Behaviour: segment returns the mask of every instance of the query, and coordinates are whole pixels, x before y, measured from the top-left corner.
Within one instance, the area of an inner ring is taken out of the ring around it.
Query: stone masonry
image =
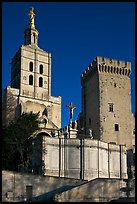
[[[82,133],[83,128],[83,134],[87,135],[90,128],[92,130],[92,134],[94,139],[98,139],[107,142],[112,142],[116,144],[120,144],[125,145],[129,148],[132,148],[133,128],[132,124],[133,118],[131,111],[130,81],[131,63],[108,58],[96,57],[81,76],[82,94],[82,111],[81,115],[82,121],[81,125],[79,128],[79,132]]]

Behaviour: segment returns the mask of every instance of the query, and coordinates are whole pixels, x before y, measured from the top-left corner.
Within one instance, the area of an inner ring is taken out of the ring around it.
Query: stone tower
[[[97,57],[89,66],[81,76],[82,96],[82,112],[79,116],[79,123],[80,121],[79,130],[80,133],[86,136],[90,135],[94,139],[101,140],[107,142],[125,145],[129,148],[132,146],[132,130],[131,125],[132,117],[131,108],[130,85],[130,81],[131,63],[129,62],[120,61],[113,59],[106,58],[102,59],[102,57]]]
[[[29,21],[28,28],[24,32],[25,42],[20,48],[12,59],[11,64],[11,86],[6,87],[3,100],[3,121],[7,124],[12,120],[13,120],[20,116],[21,113],[25,112],[29,112],[31,111],[35,113],[40,111],[40,119],[46,128],[60,128],[61,124],[61,97],[55,97],[51,96],[51,53],[47,53],[47,52],[39,48],[38,43],[38,32],[35,26],[34,21],[35,13],[32,7],[29,12]]]

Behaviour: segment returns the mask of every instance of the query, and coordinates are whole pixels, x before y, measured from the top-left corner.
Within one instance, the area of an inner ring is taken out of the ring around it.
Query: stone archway
[[[37,134],[35,137],[39,137],[44,136],[51,137],[51,136],[48,132],[44,131],[42,131],[38,133]]]
[[[46,140],[47,136],[49,138],[53,136],[49,135],[51,134],[45,131],[46,130],[42,130],[40,131],[36,131],[34,135],[33,136],[33,154],[32,163],[33,173],[39,174],[40,175],[44,175],[45,173],[45,159],[44,159],[47,153],[46,144]]]

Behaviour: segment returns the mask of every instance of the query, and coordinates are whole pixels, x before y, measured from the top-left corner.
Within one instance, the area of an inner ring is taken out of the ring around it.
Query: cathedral
[[[119,61],[115,59],[104,58],[97,56],[89,66],[85,70],[81,76],[82,102],[81,112],[79,113],[77,121],[73,122],[73,109],[75,108],[71,102],[69,106],[70,110],[70,123],[65,127],[61,128],[61,96],[51,96],[51,54],[41,49],[38,44],[38,39],[39,33],[35,26],[35,15],[34,10],[32,7],[29,12],[29,21],[28,26],[24,32],[24,43],[16,53],[11,62],[11,78],[10,85],[5,88],[3,97],[2,118],[4,125],[8,125],[10,121],[15,120],[24,112],[31,112],[35,113],[39,112],[40,130],[33,133],[33,148],[34,152],[32,162],[32,171],[41,174],[55,176],[90,180],[97,177],[108,178],[127,178],[126,150],[135,148],[135,137],[134,133],[135,125],[135,119],[131,111],[130,80],[131,66],[130,62]]]

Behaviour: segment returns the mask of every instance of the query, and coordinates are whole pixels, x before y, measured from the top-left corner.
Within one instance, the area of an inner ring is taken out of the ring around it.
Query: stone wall
[[[27,47],[26,45],[21,47],[21,82],[20,91],[21,95],[24,95],[28,97],[35,98],[42,100],[42,99],[45,100],[47,96],[50,96],[51,94],[51,54],[44,51],[38,48],[34,49],[34,47],[28,46]],[[29,86],[29,75],[32,75],[34,80],[33,86]],[[39,77],[42,77],[43,79],[43,87],[39,87]],[[29,67],[29,63],[32,62],[33,64],[33,70],[34,71],[30,72]],[[39,68],[41,64],[43,67],[43,72],[41,75]]]
[[[8,125],[12,120],[14,120],[20,116],[20,107],[18,103],[19,93],[19,89],[12,88],[9,86],[7,86],[4,91],[2,106],[2,121],[4,125]]]
[[[19,93],[19,89],[11,88],[9,85],[4,91],[3,102],[2,106],[3,106],[2,112],[2,116],[3,124],[6,124],[6,126],[9,122],[14,121],[24,112],[28,112],[28,113],[32,111],[34,113],[38,113],[39,111],[39,117],[43,118],[42,117],[46,108],[47,112],[47,115],[48,119],[49,119],[47,123],[46,128],[53,128],[53,126],[54,125],[50,124],[50,121],[55,124],[56,127],[60,128],[61,126],[61,97],[55,97],[51,96],[45,100],[41,100],[32,98],[27,96],[21,96]]]
[[[97,140],[85,139],[77,139],[71,138],[67,139],[57,138],[52,138],[41,135],[42,143],[42,148],[38,144],[39,139],[35,138],[33,143],[34,147],[33,171],[35,172],[35,166],[42,168],[41,164],[44,163],[45,167],[45,171],[43,173],[50,176],[58,176],[71,178],[82,179],[90,180],[96,178],[122,178],[127,179],[127,159],[126,150],[125,146],[121,146],[112,144],[108,144]],[[37,160],[35,155],[40,155]],[[40,157],[42,160],[41,162]]]
[[[77,185],[79,182],[80,181],[76,179],[62,178],[46,176],[40,176],[33,174],[22,173],[7,171],[2,171],[2,201],[12,201],[24,200],[26,197],[26,186],[32,186],[32,192],[33,200],[39,200],[39,201],[45,198],[49,199],[54,195],[52,195],[54,190],[56,189],[56,190],[62,187],[64,188],[66,186],[73,184],[73,185]],[[7,199],[6,197],[7,194]]]
[[[121,180],[117,179],[94,179],[96,180],[89,181],[89,182],[74,188],[64,192],[55,195],[54,200],[57,202],[108,202],[113,199],[116,199],[120,197],[125,197],[125,193],[123,193],[120,189],[127,185],[125,183],[125,182]]]
[[[132,148],[133,127],[131,118],[132,114],[131,109],[131,88],[130,81],[131,63],[107,58],[97,57],[93,61],[83,73],[81,76],[82,94],[82,111],[81,115],[83,116],[83,126],[84,132],[87,136],[89,129],[92,130],[93,138],[101,140],[108,143],[112,142],[120,145],[125,145],[128,149]]]
[[[127,189],[126,184],[123,180],[114,178],[99,178],[88,181],[84,180],[54,177],[50,176],[39,176],[39,175],[23,173],[7,171],[2,171],[2,202],[12,202],[25,201],[27,198],[27,187],[32,187],[32,194],[31,201],[38,202],[50,201],[63,202],[103,202],[117,199],[121,198],[127,199],[126,191],[123,189]],[[132,180],[132,191],[129,196],[131,198],[135,198],[135,180]]]

